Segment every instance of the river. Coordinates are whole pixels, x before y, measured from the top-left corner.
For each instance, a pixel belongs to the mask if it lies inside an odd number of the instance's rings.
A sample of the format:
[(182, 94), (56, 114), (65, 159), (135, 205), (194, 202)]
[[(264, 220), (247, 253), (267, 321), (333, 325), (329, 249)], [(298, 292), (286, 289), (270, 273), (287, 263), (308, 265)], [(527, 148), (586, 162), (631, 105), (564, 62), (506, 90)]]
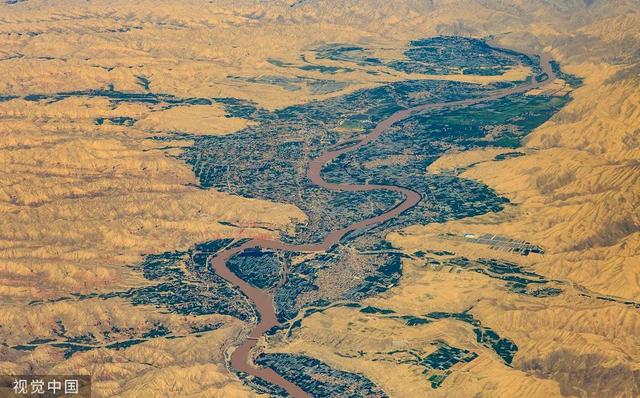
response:
[(391, 185), (366, 184), (362, 185), (344, 184), (333, 184), (325, 181), (321, 175), (322, 168), (342, 154), (352, 152), (374, 141), (394, 124), (418, 112), (453, 107), (467, 106), (498, 99), (512, 94), (525, 92), (548, 84), (556, 78), (547, 56), (540, 55), (540, 66), (547, 75), (548, 79), (538, 82), (533, 76), (530, 82), (507, 89), (497, 90), (492, 94), (478, 98), (421, 105), (396, 112), (376, 125), (372, 131), (350, 146), (335, 150), (329, 150), (311, 161), (307, 169), (307, 176), (312, 183), (329, 190), (362, 192), (360, 191), (385, 190), (401, 193), (405, 198), (400, 204), (380, 215), (359, 221), (344, 228), (330, 232), (321, 243), (296, 245), (287, 244), (277, 240), (253, 239), (219, 253), (210, 259), (210, 264), (216, 273), (241, 290), (255, 305), (260, 315), (260, 321), (230, 355), (231, 367), (281, 387), (293, 397), (299, 398), (311, 396), (298, 386), (285, 379), (270, 368), (261, 368), (254, 366), (251, 360), (251, 353), (259, 338), (268, 330), (281, 324), (277, 321), (272, 293), (254, 287), (234, 274), (226, 265), (228, 258), (250, 248), (268, 249), (301, 252), (319, 252), (326, 251), (341, 240), (347, 233), (375, 225), (395, 217), (418, 204), (422, 198), (420, 194), (408, 188)]

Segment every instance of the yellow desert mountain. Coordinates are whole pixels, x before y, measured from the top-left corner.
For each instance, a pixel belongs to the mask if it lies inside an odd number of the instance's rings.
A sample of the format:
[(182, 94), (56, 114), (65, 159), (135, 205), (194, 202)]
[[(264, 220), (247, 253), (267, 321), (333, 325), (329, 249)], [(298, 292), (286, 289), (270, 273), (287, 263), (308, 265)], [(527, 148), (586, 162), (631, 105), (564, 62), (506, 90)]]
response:
[[(640, 8), (636, 0), (464, 0), (137, 1), (6, 0), (0, 8), (0, 376), (90, 375), (93, 397), (638, 397), (640, 392)], [(11, 384), (1, 385), (0, 396), (15, 396)]]

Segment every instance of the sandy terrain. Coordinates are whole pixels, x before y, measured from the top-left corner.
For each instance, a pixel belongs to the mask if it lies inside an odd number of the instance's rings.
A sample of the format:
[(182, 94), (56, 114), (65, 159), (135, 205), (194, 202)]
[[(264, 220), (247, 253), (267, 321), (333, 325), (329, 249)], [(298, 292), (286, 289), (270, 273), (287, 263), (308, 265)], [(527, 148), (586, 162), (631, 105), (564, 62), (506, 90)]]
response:
[[(550, 53), (566, 71), (585, 80), (571, 95), (574, 100), (528, 137), (518, 157), (493, 162), (502, 149), (447, 154), (427, 170), (434, 174), (458, 169), (462, 177), (482, 181), (512, 202), (503, 212), (440, 224), (410, 226), (387, 236), (395, 248), (407, 253), (446, 250), (471, 259), (492, 258), (515, 262), (557, 284), (563, 292), (555, 297), (537, 298), (514, 293), (500, 280), (454, 266), (432, 267), (414, 256), (404, 260), (401, 283), (363, 304), (396, 310), (397, 314), (419, 316), (429, 312), (467, 312), (519, 346), (510, 367), (490, 349), (478, 343), (470, 324), (449, 319), (409, 327), (401, 321), (338, 306), (306, 318), (290, 338), (280, 334), (257, 343), (267, 351), (307, 353), (337, 368), (363, 374), (393, 397), (637, 396), (640, 377), (640, 310), (632, 304), (640, 302), (640, 181), (639, 7), (636, 1), (395, 1), (182, 1), (178, 3), (161, 0), (129, 1), (30, 0), (0, 6), (0, 223), (0, 318), (8, 320), (0, 325), (0, 373), (39, 372), (77, 372), (94, 374), (94, 396), (142, 396), (245, 397), (258, 395), (226, 368), (225, 351), (250, 324), (226, 315), (189, 316), (171, 313), (151, 305), (135, 305), (124, 299), (65, 301), (29, 306), (30, 301), (55, 299), (76, 293), (107, 292), (147, 286), (151, 283), (134, 267), (147, 254), (187, 249), (197, 243), (219, 238), (273, 238), (307, 216), (294, 206), (199, 189), (192, 169), (177, 157), (190, 140), (177, 140), (170, 134), (229, 135), (254, 122), (227, 113), (222, 106), (119, 102), (90, 96), (53, 99), (55, 93), (94, 90), (168, 94), (176, 98), (229, 97), (249, 100), (266, 109), (277, 109), (410, 78), (435, 79), (443, 76), (410, 75), (375, 66), (376, 75), (347, 62), (314, 59), (312, 49), (326, 43), (350, 43), (370, 47), (380, 59), (396, 60), (408, 40), (444, 34), (492, 38), (498, 44), (521, 51)], [(434, 390), (417, 366), (377, 360), (375, 352), (407, 347), (428, 355), (437, 340), (479, 353), (472, 362), (457, 365), (439, 388)], [(444, 233), (492, 233), (533, 242), (546, 250), (544, 255), (519, 256), (472, 243), (441, 239)], [(131, 331), (116, 337), (100, 337), (100, 347), (64, 358), (62, 350), (43, 343), (32, 351), (10, 348), (44, 338), (56, 338), (61, 323), (70, 336), (99, 335), (114, 329)], [(104, 345), (148, 332), (159, 321), (180, 339), (159, 338), (118, 350)], [(331, 74), (276, 66), (272, 60), (299, 66), (301, 56), (326, 67), (355, 69)], [(483, 83), (522, 78), (529, 71), (514, 69), (499, 77), (458, 75), (446, 78)], [(332, 92), (318, 92), (310, 82), (329, 79), (341, 84)], [(267, 82), (274, 74), (285, 78), (299, 90)], [(214, 322), (221, 327), (195, 335), (192, 329)], [(24, 96), (50, 96), (39, 100)]]

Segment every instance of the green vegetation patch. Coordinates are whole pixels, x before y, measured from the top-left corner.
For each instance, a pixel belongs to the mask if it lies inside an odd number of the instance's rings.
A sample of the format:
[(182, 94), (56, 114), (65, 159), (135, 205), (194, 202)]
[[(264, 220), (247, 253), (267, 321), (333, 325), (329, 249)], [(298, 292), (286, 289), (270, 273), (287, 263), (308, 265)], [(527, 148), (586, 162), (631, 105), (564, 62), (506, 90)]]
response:
[(256, 363), (261, 366), (267, 366), (314, 397), (357, 398), (363, 397), (380, 398), (387, 397), (386, 393), (363, 375), (336, 369), (318, 360), (307, 356), (277, 353), (273, 354), (262, 354), (257, 357)]

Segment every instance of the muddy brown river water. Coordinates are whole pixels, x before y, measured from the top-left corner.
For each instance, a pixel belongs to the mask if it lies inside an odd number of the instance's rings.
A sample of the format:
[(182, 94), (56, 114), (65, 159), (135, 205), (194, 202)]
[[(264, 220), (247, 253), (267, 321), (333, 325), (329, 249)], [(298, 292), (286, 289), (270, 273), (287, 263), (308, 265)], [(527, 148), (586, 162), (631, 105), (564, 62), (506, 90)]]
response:
[(329, 190), (363, 192), (361, 191), (384, 190), (398, 192), (404, 196), (404, 200), (395, 207), (380, 215), (359, 221), (344, 228), (330, 232), (321, 243), (313, 244), (292, 245), (275, 240), (254, 239), (219, 253), (210, 259), (210, 263), (216, 273), (238, 288), (255, 304), (261, 319), (232, 353), (230, 360), (232, 368), (256, 377), (283, 388), (290, 396), (298, 398), (311, 396), (298, 386), (285, 379), (270, 368), (255, 367), (252, 360), (252, 351), (255, 347), (259, 338), (268, 330), (281, 324), (277, 321), (272, 293), (254, 287), (234, 274), (226, 265), (228, 258), (250, 248), (255, 248), (302, 252), (317, 252), (326, 251), (341, 240), (347, 233), (375, 225), (395, 217), (418, 204), (422, 196), (413, 190), (399, 186), (370, 184), (360, 185), (327, 183), (321, 176), (322, 168), (340, 155), (357, 150), (375, 140), (394, 124), (418, 112), (453, 107), (467, 106), (498, 99), (511, 94), (520, 93), (544, 86), (554, 80), (556, 76), (551, 67), (548, 57), (540, 55), (540, 66), (549, 78), (538, 83), (532, 76), (532, 82), (507, 89), (497, 90), (492, 94), (479, 98), (422, 105), (396, 112), (376, 125), (374, 129), (351, 146), (325, 152), (310, 162), (307, 171), (307, 176), (312, 183)]

